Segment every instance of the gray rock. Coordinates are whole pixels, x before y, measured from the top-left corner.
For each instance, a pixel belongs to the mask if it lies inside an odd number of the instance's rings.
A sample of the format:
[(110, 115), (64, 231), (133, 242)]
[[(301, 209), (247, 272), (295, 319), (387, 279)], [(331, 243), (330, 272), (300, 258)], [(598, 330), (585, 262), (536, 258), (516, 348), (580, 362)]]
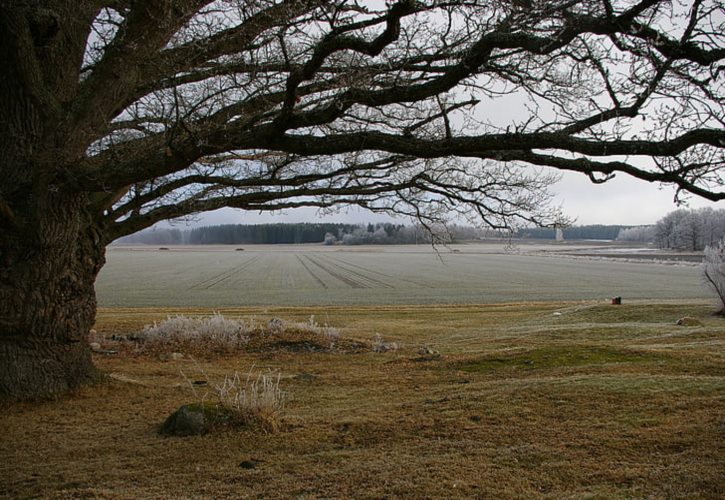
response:
[(169, 416), (163, 424), (160, 430), (161, 434), (169, 436), (187, 436), (202, 435), (206, 434), (215, 428), (229, 424), (233, 418), (231, 412), (227, 409), (218, 405), (207, 403), (195, 403), (182, 406)]
[(200, 405), (184, 405), (177, 410), (168, 417), (162, 426), (161, 433), (165, 435), (176, 436), (189, 436), (206, 434), (209, 430), (209, 426), (205, 414), (203, 407)]

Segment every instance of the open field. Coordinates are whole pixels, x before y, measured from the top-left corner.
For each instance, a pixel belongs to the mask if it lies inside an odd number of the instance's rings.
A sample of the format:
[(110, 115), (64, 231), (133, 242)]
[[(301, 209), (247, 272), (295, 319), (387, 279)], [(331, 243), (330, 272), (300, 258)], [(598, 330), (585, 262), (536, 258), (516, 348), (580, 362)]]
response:
[[(219, 356), (203, 350), (173, 361), (166, 352), (121, 350), (114, 354), (94, 354), (96, 364), (109, 376), (104, 382), (53, 402), (4, 406), (0, 447), (0, 498), (552, 498), (722, 498), (725, 491), (725, 318), (715, 317), (695, 266), (600, 258), (596, 247), (531, 245), (509, 254), (502, 245), (463, 245), (433, 253), (429, 247), (246, 246), (242, 252), (232, 247), (112, 248), (97, 285), (100, 307), (96, 327), (99, 339), (130, 335), (170, 315), (207, 316), (215, 312), (264, 325), (271, 319), (314, 321), (340, 330), (340, 345), (356, 345), (356, 349), (309, 352), (268, 336), (269, 346)], [(219, 384), (226, 375), (251, 371), (278, 374), (288, 399), (279, 432), (231, 428), (196, 437), (161, 437), (157, 431), (166, 417), (181, 405), (207, 399), (188, 382), (202, 378)], [(400, 347), (387, 352), (372, 352), (377, 338)], [(698, 326), (676, 326), (684, 315), (697, 319)], [(606, 304), (614, 294), (626, 298), (622, 307)], [(104, 348), (123, 346), (109, 339)]]
[[(0, 496), (7, 498), (395, 498), (722, 498), (725, 487), (725, 367), (723, 343), (725, 320), (713, 316), (706, 302), (686, 301), (679, 303), (642, 302), (620, 306), (577, 302), (436, 306), (285, 308), (222, 308), (226, 317), (304, 319), (311, 317), (340, 328), (342, 337), (369, 343), (376, 333), (403, 346), (399, 350), (383, 353), (242, 352), (233, 356), (162, 362), (155, 356), (96, 355), (96, 364), (116, 378), (53, 403), (24, 403), (4, 408), (0, 444)], [(252, 368), (282, 373), (281, 386), (289, 395), (282, 431), (268, 435), (252, 430), (230, 431), (189, 438), (163, 438), (156, 431), (169, 412), (196, 399), (182, 375), (218, 380), (235, 371), (246, 373)], [(210, 309), (102, 308), (96, 325), (101, 335), (133, 332), (171, 313), (210, 314)], [(686, 315), (699, 319), (703, 326), (676, 327), (675, 320)], [(419, 355), (421, 345), (439, 351), (440, 355)]]
[(549, 300), (600, 300), (619, 295), (626, 299), (687, 299), (708, 297), (695, 265), (677, 265), (629, 259), (617, 260), (575, 255), (596, 250), (594, 245), (526, 245), (510, 251), (501, 244), (472, 244), (440, 248), (438, 254), (428, 246), (330, 247), (320, 246), (250, 245), (238, 252), (235, 247), (173, 247), (169, 250), (145, 247), (109, 247), (107, 262), (96, 283), (100, 306), (152, 307), (198, 306), (203, 307), (323, 305), (429, 304), (482, 303)]

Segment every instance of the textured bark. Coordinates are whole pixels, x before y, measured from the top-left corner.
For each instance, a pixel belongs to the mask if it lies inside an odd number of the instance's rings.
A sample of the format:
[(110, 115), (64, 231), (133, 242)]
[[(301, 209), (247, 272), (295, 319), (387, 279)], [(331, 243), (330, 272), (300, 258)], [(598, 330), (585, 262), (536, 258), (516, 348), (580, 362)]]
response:
[[(93, 282), (104, 261), (104, 246), (99, 229), (88, 210), (89, 194), (68, 192), (57, 185), (58, 152), (64, 141), (57, 107), (72, 93), (77, 77), (67, 67), (79, 64), (78, 47), (72, 34), (79, 29), (71, 22), (60, 23), (59, 13), (64, 7), (59, 1), (60, 10), (47, 9), (33, 1), (15, 9), (0, 5), (0, 64), (4, 69), (0, 78), (0, 171), (0, 398), (39, 398), (57, 395), (93, 379), (95, 374), (86, 337), (95, 319), (96, 305)], [(57, 59), (68, 61), (65, 65), (55, 63)]]
[(79, 207), (81, 200), (60, 199), (49, 197), (47, 205), (33, 208), (42, 210), (42, 215), (36, 218), (32, 228), (25, 227), (5, 232), (0, 243), (0, 398), (40, 398), (56, 395), (90, 381), (96, 376), (91, 361), (87, 335), (95, 320), (96, 307), (94, 280), (104, 261), (104, 245), (96, 229), (88, 223)]

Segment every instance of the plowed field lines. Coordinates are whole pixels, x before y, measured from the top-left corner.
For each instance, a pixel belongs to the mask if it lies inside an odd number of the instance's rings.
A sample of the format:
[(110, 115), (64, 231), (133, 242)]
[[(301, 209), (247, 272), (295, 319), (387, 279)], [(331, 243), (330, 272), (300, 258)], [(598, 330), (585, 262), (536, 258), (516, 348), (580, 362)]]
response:
[[(362, 283), (368, 282), (368, 286), (364, 286), (367, 288), (396, 288), (394, 285), (370, 276), (370, 274), (378, 274), (389, 278), (393, 277), (378, 273), (368, 268), (361, 266), (346, 266), (342, 264), (349, 264), (332, 258), (328, 258), (327, 262), (334, 267), (346, 273), (353, 275), (356, 279), (360, 279)], [(362, 273), (350, 268), (355, 267), (366, 272)]]
[(257, 255), (249, 259), (238, 266), (234, 266), (222, 272), (195, 284), (188, 288), (191, 290), (209, 289), (229, 279), (238, 274), (247, 268), (253, 263), (260, 259)]
[(352, 288), (360, 289), (361, 288), (370, 288), (370, 286), (366, 284), (344, 275), (320, 262), (321, 261), (310, 256), (304, 256), (308, 261), (316, 266), (320, 269), (336, 279)]
[(310, 275), (322, 288), (326, 289), (329, 287), (328, 286), (317, 274), (316, 275), (298, 254), (296, 257), (299, 262)]
[[(431, 288), (430, 284), (420, 282), (404, 278), (398, 277), (378, 271), (362, 266), (337, 258), (330, 258), (333, 260), (342, 268), (346, 267), (359, 269), (368, 273), (373, 274), (397, 281), (408, 283), (424, 288)], [(388, 284), (370, 277), (367, 278), (381, 284), (388, 288), (397, 288), (396, 286)], [(349, 269), (347, 270), (350, 272), (356, 272)]]

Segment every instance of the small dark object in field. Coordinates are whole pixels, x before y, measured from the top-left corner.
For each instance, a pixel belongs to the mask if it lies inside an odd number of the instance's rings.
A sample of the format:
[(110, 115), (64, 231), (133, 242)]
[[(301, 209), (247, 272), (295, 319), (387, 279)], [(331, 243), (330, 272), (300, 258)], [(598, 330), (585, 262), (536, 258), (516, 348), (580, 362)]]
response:
[(197, 381), (193, 381), (193, 385), (199, 386), (208, 385), (208, 382), (205, 380), (195, 380)]
[(313, 382), (316, 377), (315, 375), (308, 373), (303, 373), (296, 374), (293, 379), (305, 382)]
[(159, 247), (159, 250), (164, 251), (166, 251), (171, 250), (167, 247)]
[(689, 317), (684, 317), (677, 320), (676, 324), (679, 326), (693, 327), (694, 326), (704, 326), (703, 323), (695, 318)]
[(473, 415), (468, 418), (473, 422), (474, 422), (478, 423), (482, 421), (482, 417), (478, 415)]
[(525, 360), (522, 362), (526, 365), (530, 365), (529, 366), (534, 364), (535, 363), (531, 360), (527, 360), (529, 359)]
[(251, 460), (246, 460), (242, 461), (239, 465), (240, 468), (245, 469), (253, 469), (257, 467), (257, 465), (263, 462), (263, 460), (259, 460), (254, 458), (249, 459)]
[(429, 355), (425, 355), (414, 358), (413, 359), (414, 362), (426, 362), (437, 361), (442, 359), (442, 356), (439, 354), (433, 354)]
[(93, 354), (100, 354), (112, 356), (110, 355), (116, 355), (118, 351), (114, 350), (104, 349), (98, 348), (100, 349), (92, 349)]
[(621, 305), (622, 303), (622, 297), (620, 296), (616, 296), (618, 297), (613, 297), (611, 300), (611, 304), (614, 305)]
[(244, 248), (236, 248), (235, 251), (244, 251)]

